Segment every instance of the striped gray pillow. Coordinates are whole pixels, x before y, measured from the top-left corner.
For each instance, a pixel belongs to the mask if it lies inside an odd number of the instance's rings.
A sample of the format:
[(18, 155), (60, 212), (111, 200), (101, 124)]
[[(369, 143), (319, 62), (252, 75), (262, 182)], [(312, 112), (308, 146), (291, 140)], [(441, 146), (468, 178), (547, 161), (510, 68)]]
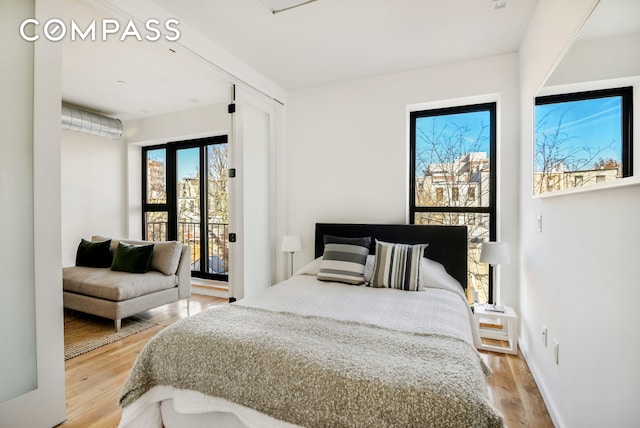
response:
[(325, 245), (320, 271), (317, 276), (318, 280), (327, 281), (341, 282), (354, 285), (359, 285), (364, 283), (364, 272), (369, 249), (363, 246), (337, 243), (329, 243)]
[(421, 244), (413, 245), (381, 242), (376, 240), (376, 249), (374, 269), (370, 283), (370, 287), (385, 288), (394, 288), (409, 291), (418, 291), (422, 290), (419, 280), (420, 261), (428, 244)]

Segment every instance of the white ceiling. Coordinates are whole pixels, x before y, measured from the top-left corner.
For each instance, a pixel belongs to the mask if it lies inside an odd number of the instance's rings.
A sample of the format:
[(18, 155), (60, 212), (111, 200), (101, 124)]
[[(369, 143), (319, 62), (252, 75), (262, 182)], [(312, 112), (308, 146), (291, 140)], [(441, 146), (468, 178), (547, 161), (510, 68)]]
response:
[[(106, 42), (100, 41), (100, 32), (96, 31), (97, 41), (82, 40), (71, 41), (68, 36), (62, 40), (62, 95), (63, 101), (124, 120), (189, 109), (229, 101), (229, 88), (207, 64), (195, 60), (162, 39), (156, 42), (138, 41), (131, 37), (122, 42), (117, 37), (111, 38)], [(128, 17), (123, 17), (91, 0), (64, 0), (64, 22), (68, 23), (72, 19), (84, 29), (92, 20), (104, 17), (114, 18), (124, 23), (128, 22)]]
[(272, 14), (261, 0), (156, 0), (159, 4), (221, 45), (286, 89), (297, 89), (321, 84), (420, 68), (427, 66), (517, 51), (538, 0), (508, 0), (504, 9), (493, 11), (490, 0), (320, 0), (277, 14)]
[[(494, 9), (495, 0), (320, 0), (274, 15), (262, 0), (154, 0), (157, 5), (234, 55), (286, 90), (291, 90), (517, 51), (538, 0), (506, 0), (504, 8)], [(139, 42), (131, 38), (123, 42), (113, 37), (107, 42), (63, 41), (63, 73), (62, 92), (64, 100), (126, 120), (224, 102), (228, 99), (228, 86), (206, 63), (197, 61), (178, 50), (171, 52), (169, 42)], [(127, 20), (111, 8), (108, 1), (92, 0), (64, 0), (64, 21), (89, 22), (106, 16)]]

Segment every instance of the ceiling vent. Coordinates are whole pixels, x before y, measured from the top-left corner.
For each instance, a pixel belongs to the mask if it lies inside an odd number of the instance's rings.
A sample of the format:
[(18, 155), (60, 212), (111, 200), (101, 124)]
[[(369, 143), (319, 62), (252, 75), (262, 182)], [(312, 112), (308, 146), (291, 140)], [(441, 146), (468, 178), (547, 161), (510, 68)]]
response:
[(112, 118), (95, 113), (89, 112), (63, 103), (62, 108), (61, 121), (62, 129), (66, 129), (79, 132), (115, 139), (119, 139), (123, 132), (123, 123), (118, 119)]

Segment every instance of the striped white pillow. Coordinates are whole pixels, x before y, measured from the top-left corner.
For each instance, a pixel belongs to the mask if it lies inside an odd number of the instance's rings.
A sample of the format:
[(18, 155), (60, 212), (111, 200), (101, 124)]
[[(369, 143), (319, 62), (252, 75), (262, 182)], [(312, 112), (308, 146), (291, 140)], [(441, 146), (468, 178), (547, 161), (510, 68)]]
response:
[(364, 274), (367, 257), (369, 253), (369, 249), (364, 246), (334, 243), (329, 243), (325, 245), (320, 271), (317, 276), (318, 280), (327, 281), (341, 282), (354, 285), (359, 285), (365, 283)]
[(369, 285), (372, 287), (383, 288), (394, 288), (409, 291), (418, 291), (422, 290), (419, 280), (420, 261), (428, 244), (421, 244), (413, 245), (394, 243), (388, 243), (376, 240), (376, 247), (375, 262), (372, 277)]

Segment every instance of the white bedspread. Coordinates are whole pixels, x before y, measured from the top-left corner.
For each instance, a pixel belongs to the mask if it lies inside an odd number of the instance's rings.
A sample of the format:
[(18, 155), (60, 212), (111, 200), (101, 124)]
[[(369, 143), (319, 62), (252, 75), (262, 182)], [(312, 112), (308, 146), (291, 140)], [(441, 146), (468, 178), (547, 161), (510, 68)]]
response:
[[(264, 293), (238, 301), (235, 305), (280, 312), (289, 312), (307, 316), (325, 317), (419, 334), (430, 334), (454, 337), (474, 346), (479, 343), (479, 335), (462, 289), (459, 284), (444, 271), (438, 263), (425, 270), (421, 281), (428, 286), (424, 291), (413, 292), (390, 289), (371, 288), (318, 281), (315, 275), (295, 275), (290, 279), (270, 288)], [(193, 415), (207, 413), (214, 418), (216, 412), (232, 413), (247, 427), (289, 427), (293, 426), (242, 406), (215, 397), (211, 397), (192, 391), (179, 390), (168, 386), (159, 386), (151, 389), (135, 402), (123, 409), (120, 427), (162, 427), (161, 402), (173, 403), (175, 412)], [(195, 426), (203, 422), (199, 419), (194, 419)], [(175, 426), (186, 427), (184, 420)], [(164, 421), (167, 428), (171, 427), (170, 421)]]
[(442, 334), (463, 340), (475, 346), (479, 340), (473, 317), (460, 286), (456, 284), (456, 288), (427, 288), (423, 291), (413, 292), (394, 289), (372, 288), (320, 281), (310, 275), (298, 275), (270, 288), (269, 292), (237, 301), (237, 305), (281, 312), (290, 312), (302, 315), (325, 317), (345, 321), (355, 322), (420, 334)]

